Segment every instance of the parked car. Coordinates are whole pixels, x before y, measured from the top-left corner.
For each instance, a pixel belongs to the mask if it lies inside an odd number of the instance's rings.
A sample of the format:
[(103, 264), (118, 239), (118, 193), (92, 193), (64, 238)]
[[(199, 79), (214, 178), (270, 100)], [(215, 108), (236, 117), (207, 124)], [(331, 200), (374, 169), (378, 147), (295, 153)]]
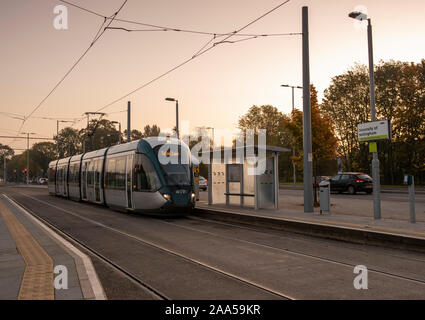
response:
[(372, 178), (368, 175), (363, 173), (353, 172), (344, 172), (336, 175), (329, 180), (331, 191), (338, 191), (339, 193), (346, 192), (346, 191), (350, 194), (354, 194), (359, 191), (365, 192), (369, 194), (373, 192), (373, 182)]
[(201, 190), (205, 190), (203, 191), (207, 190), (207, 178), (206, 180), (203, 176), (199, 176), (199, 189)]
[(43, 185), (48, 183), (48, 179), (46, 178), (39, 178), (38, 181), (39, 184)]
[(327, 181), (331, 178), (327, 176), (316, 176), (314, 180), (314, 176), (313, 179), (313, 186), (314, 186), (318, 187), (320, 183), (324, 181)]

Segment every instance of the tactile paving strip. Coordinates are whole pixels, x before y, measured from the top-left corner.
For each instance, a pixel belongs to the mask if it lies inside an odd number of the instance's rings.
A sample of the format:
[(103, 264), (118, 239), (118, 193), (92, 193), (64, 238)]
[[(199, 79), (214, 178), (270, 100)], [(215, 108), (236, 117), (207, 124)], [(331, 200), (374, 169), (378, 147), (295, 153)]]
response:
[(19, 300), (54, 300), (53, 273), (53, 260), (28, 231), (18, 219), (7, 207), (0, 199), (0, 212), (15, 242), (17, 248), (24, 260), (26, 264), (24, 275), (21, 284), (18, 297)]

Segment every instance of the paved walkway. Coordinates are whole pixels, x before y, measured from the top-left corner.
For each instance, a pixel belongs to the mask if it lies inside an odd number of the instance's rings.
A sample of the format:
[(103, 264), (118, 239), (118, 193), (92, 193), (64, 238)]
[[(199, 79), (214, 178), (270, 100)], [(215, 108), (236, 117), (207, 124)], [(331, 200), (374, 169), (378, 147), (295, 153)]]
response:
[(334, 213), (328, 214), (328, 213), (320, 215), (320, 212), (306, 213), (300, 210), (299, 211), (283, 209), (276, 210), (272, 209), (263, 209), (256, 211), (251, 207), (229, 206), (218, 204), (212, 205), (208, 205), (207, 201), (202, 200), (197, 202), (197, 208), (227, 211), (237, 214), (255, 216), (284, 220), (327, 225), (344, 228), (348, 228), (364, 230), (406, 236), (416, 238), (425, 239), (425, 222), (410, 223), (409, 221), (405, 221), (392, 219), (385, 219), (375, 220), (371, 217), (335, 214)]
[[(60, 300), (101, 299), (105, 296), (99, 293), (97, 276), (93, 273), (87, 263), (87, 257), (68, 242), (56, 235), (52, 238), (52, 231), (47, 232), (45, 227), (26, 212), (17, 206), (6, 196), (0, 194), (0, 300)], [(61, 284), (63, 287), (67, 283), (67, 288), (59, 288)]]

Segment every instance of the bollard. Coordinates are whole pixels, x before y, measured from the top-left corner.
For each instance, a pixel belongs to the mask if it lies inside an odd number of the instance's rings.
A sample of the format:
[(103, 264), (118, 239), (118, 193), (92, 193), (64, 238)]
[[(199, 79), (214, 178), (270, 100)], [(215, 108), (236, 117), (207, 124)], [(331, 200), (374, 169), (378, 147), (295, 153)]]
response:
[(415, 194), (414, 187), (414, 178), (413, 176), (409, 176), (411, 177), (411, 185), (410, 183), (408, 187), (409, 193), (409, 198), (410, 216), (410, 221), (411, 223), (415, 223), (416, 222), (415, 215), (415, 205), (414, 192)]
[(409, 200), (410, 218), (410, 222), (412, 223), (416, 223), (415, 212), (414, 187), (414, 179), (413, 175), (405, 175), (404, 178), (404, 183), (408, 185)]

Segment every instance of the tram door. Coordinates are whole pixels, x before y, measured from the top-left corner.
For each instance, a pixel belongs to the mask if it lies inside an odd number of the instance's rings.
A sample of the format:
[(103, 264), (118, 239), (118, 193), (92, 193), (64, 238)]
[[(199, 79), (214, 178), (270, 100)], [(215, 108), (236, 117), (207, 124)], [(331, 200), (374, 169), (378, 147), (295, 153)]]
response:
[(88, 162), (84, 162), (82, 168), (81, 184), (82, 186), (82, 198), (83, 200), (87, 200), (87, 172)]
[(100, 175), (101, 169), (101, 160), (95, 160), (94, 167), (94, 182), (95, 196), (95, 200), (96, 202), (100, 202), (100, 185), (101, 173)]
[(133, 155), (127, 155), (126, 168), (126, 189), (127, 207), (129, 208), (133, 208), (132, 201), (132, 184), (133, 186), (132, 177), (133, 159)]

